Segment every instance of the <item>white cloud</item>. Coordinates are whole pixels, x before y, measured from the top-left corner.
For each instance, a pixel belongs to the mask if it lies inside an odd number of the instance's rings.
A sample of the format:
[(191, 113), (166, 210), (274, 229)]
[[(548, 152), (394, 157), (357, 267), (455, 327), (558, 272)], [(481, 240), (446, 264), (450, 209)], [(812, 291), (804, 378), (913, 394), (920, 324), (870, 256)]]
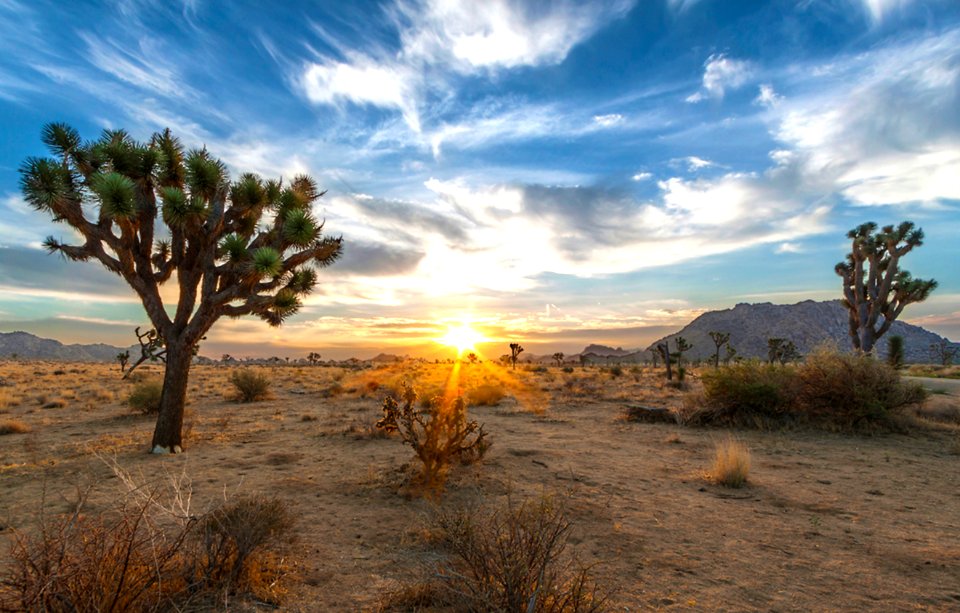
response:
[(687, 162), (688, 168), (691, 172), (694, 171), (713, 166), (715, 166), (714, 162), (707, 160), (701, 158), (696, 156), (689, 156), (683, 159)]
[(960, 65), (956, 51), (960, 46), (960, 29), (945, 34), (898, 45), (836, 62), (828, 82), (822, 86), (815, 78), (811, 92), (780, 104), (773, 133), (786, 147), (773, 153), (778, 163), (792, 164), (810, 182), (841, 193), (855, 205), (903, 204), (920, 202), (932, 204), (945, 199), (960, 199), (960, 118), (955, 111), (960, 105)]
[(611, 127), (623, 122), (624, 118), (621, 114), (606, 114), (602, 115), (597, 115), (593, 116), (593, 121), (597, 124), (603, 127)]
[(754, 99), (754, 103), (762, 106), (771, 107), (775, 107), (779, 105), (783, 97), (776, 93), (773, 87), (768, 84), (761, 84), (759, 87), (759, 92), (756, 98)]
[(416, 106), (416, 91), (419, 75), (400, 65), (378, 64), (369, 58), (358, 57), (351, 63), (338, 62), (310, 63), (303, 72), (301, 85), (309, 100), (315, 103), (332, 104), (344, 101), (398, 109), (411, 129), (420, 132), (420, 121)]
[(802, 247), (798, 243), (788, 242), (783, 242), (775, 248), (775, 253), (780, 254), (791, 254), (802, 253), (803, 251)]
[(720, 99), (724, 97), (726, 90), (736, 89), (742, 86), (751, 78), (753, 71), (751, 64), (747, 61), (732, 59), (723, 54), (715, 54), (710, 56), (704, 64), (705, 68), (702, 80), (702, 90), (687, 97), (686, 101), (690, 103), (697, 103), (709, 97)]
[(653, 177), (652, 173), (644, 171), (635, 174), (631, 177), (633, 181), (641, 182), (649, 180)]
[(863, 8), (875, 23), (882, 21), (888, 14), (897, 10), (901, 10), (913, 2), (910, 0), (854, 0), (862, 4)]
[(589, 38), (603, 25), (626, 14), (633, 5), (633, 0), (609, 0), (587, 3), (568, 1), (553, 2), (534, 9), (522, 3), (508, 0), (490, 0), (483, 2), (451, 2), (447, 0), (399, 1), (387, 9), (399, 34), (400, 48), (395, 51), (380, 50), (365, 56), (351, 53), (322, 28), (317, 32), (345, 58), (337, 59), (328, 57), (306, 63), (294, 79), (310, 101), (320, 104), (335, 104), (344, 101), (400, 110), (408, 126), (417, 133), (420, 129), (419, 104), (428, 92), (447, 92), (449, 79), (458, 74), (471, 74), (562, 62), (574, 46)]

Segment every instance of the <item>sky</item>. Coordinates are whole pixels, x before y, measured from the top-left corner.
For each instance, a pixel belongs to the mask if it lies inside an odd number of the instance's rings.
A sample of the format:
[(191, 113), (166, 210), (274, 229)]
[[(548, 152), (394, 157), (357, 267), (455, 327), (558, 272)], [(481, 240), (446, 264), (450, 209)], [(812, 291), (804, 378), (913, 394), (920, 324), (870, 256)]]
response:
[(206, 355), (365, 357), (381, 352), (429, 355), (448, 326), (469, 322), (491, 341), (486, 352), (498, 355), (510, 340), (522, 340), (531, 352), (579, 351), (589, 342), (640, 348), (705, 312), (748, 302), (788, 303), (839, 298), (841, 284), (832, 267), (850, 250), (845, 232), (867, 220), (889, 225), (909, 218), (925, 230), (925, 243), (902, 261), (914, 276), (939, 280), (939, 287), (927, 302), (908, 306), (902, 319), (960, 341), (960, 4), (955, 0), (786, 0), (765, 2), (706, 0), (483, 1), (411, 0), (282, 3), (126, 0), (111, 2), (0, 0), (0, 331), (22, 330), (68, 342), (132, 343), (134, 327), (148, 323), (138, 299), (122, 280), (92, 263), (70, 263), (39, 249), (46, 235), (71, 239), (70, 229), (27, 207), (19, 190), (19, 167), (26, 157), (46, 154), (39, 133), (48, 121), (66, 121), (91, 140), (106, 128), (122, 128), (144, 141), (167, 126), (189, 147), (204, 147), (224, 161), (234, 176), (250, 171), (272, 178), (308, 173), (328, 192), (315, 206), (327, 233), (344, 238), (344, 257), (321, 273), (321, 282), (300, 313), (276, 330), (255, 319), (220, 320), (200, 349)]

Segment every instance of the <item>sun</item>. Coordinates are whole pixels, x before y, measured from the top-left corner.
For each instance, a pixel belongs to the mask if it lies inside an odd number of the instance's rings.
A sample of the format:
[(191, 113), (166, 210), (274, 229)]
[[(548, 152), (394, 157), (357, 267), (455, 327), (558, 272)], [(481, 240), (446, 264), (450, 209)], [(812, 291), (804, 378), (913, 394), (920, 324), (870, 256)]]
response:
[(450, 326), (443, 337), (436, 339), (438, 343), (456, 348), (459, 355), (467, 351), (476, 351), (475, 344), (488, 340), (482, 334), (470, 327), (469, 323), (454, 327)]

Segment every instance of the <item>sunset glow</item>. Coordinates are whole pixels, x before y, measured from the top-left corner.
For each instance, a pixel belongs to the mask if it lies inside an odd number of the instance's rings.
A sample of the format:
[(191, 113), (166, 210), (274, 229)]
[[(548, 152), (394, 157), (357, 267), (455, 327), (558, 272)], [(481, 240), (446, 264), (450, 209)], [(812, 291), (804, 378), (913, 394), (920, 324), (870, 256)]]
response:
[(490, 340), (483, 335), (472, 328), (465, 323), (459, 326), (449, 328), (443, 337), (436, 339), (438, 343), (456, 348), (459, 356), (468, 351), (476, 351), (476, 344)]

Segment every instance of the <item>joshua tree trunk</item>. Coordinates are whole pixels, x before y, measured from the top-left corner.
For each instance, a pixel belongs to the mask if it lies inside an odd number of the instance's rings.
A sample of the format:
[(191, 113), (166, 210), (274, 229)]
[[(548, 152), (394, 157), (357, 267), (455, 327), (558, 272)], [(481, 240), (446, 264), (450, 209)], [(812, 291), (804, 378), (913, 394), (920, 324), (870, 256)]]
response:
[(182, 425), (189, 371), (193, 355), (193, 345), (180, 341), (167, 343), (166, 364), (159, 413), (151, 446), (154, 453), (178, 453), (183, 449), (182, 432)]

